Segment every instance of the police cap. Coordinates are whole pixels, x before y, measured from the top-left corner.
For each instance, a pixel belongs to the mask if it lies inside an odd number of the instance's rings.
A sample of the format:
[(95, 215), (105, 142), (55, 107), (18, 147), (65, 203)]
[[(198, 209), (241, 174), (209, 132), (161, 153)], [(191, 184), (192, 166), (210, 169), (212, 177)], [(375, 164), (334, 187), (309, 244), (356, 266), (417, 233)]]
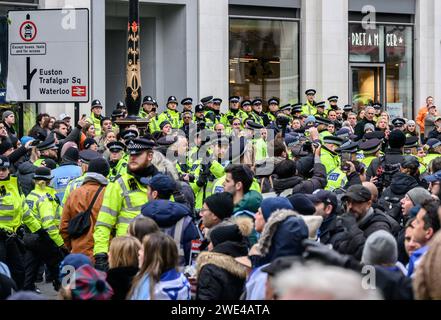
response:
[(53, 136), (49, 136), (46, 140), (42, 142), (38, 145), (37, 146), (37, 150), (41, 151), (53, 149), (58, 149), (57, 145), (55, 143), (55, 139)]
[(189, 105), (193, 103), (193, 99), (190, 97), (186, 97), (188, 98), (184, 98), (181, 102), (181, 105)]
[(145, 96), (143, 99), (142, 105), (143, 104), (150, 104), (154, 105), (153, 98), (150, 96)]
[(127, 146), (128, 153), (131, 155), (136, 155), (148, 150), (152, 150), (156, 145), (153, 141), (141, 138), (136, 138), (131, 140), (130, 140)]
[(309, 89), (305, 91), (305, 95), (314, 95), (316, 94), (316, 90), (314, 89)]
[(119, 141), (115, 141), (111, 142), (106, 145), (107, 149), (111, 152), (118, 152), (125, 151), (126, 146), (121, 142)]
[(125, 140), (133, 139), (138, 137), (139, 135), (138, 131), (134, 129), (127, 129), (121, 133), (121, 137)]
[(381, 149), (382, 144), (382, 140), (376, 138), (372, 138), (372, 139), (367, 140), (360, 143), (359, 146), (360, 150), (361, 150), (366, 154), (374, 154)]

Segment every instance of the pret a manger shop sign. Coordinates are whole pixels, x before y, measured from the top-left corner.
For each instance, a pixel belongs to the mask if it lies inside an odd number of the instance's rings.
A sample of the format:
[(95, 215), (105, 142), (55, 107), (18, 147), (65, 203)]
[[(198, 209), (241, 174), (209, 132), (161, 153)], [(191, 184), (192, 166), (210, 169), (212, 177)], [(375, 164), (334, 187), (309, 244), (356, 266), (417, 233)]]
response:
[(14, 102), (89, 102), (89, 11), (85, 9), (56, 9), (49, 10), (9, 11), (9, 18), (10, 22), (9, 29), (9, 43), (7, 88), (6, 101)]

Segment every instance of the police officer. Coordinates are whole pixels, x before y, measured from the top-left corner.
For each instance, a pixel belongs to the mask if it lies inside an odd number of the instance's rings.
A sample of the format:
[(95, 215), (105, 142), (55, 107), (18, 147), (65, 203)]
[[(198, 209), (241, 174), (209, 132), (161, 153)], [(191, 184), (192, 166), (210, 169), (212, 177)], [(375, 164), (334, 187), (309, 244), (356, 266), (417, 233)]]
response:
[(377, 121), (378, 121), (379, 118), (381, 114), (382, 110), (382, 104), (380, 103), (375, 103), (371, 106), (373, 106), (375, 110), (375, 115), (374, 120)]
[(19, 290), (23, 288), (25, 276), (25, 267), (23, 261), (23, 253), (24, 249), (21, 242), (18, 238), (17, 231), (23, 222), (31, 233), (44, 233), (45, 231), (41, 229), (41, 224), (34, 216), (26, 203), (24, 194), (21, 191), (16, 177), (10, 175), (9, 168), (11, 164), (8, 158), (4, 156), (0, 156), (0, 233), (0, 261), (8, 265), (11, 272), (12, 277), (16, 284)]
[(364, 157), (361, 161), (365, 166), (367, 168), (368, 168), (373, 160), (381, 155), (382, 140), (376, 138), (372, 138), (372, 139), (367, 140), (359, 144), (359, 148), (363, 151)]
[(226, 127), (230, 127), (231, 126), (231, 122), (233, 118), (237, 118), (241, 119), (241, 121), (247, 117), (247, 115), (244, 111), (240, 109), (240, 97), (236, 96), (231, 96), (229, 99), (229, 111), (225, 114), (224, 115), (221, 121)]
[(291, 119), (292, 105), (290, 104), (286, 104), (284, 105), (280, 108), (280, 112), (279, 114), (281, 113), (285, 115)]
[[(118, 120), (123, 120), (125, 116), (124, 111), (121, 109), (115, 109), (112, 113), (111, 118), (113, 123), (114, 122)], [(117, 127), (117, 125), (114, 125), (114, 129), (118, 128)]]
[(130, 140), (127, 146), (127, 149), (130, 156), (126, 173), (116, 176), (109, 184), (106, 189), (102, 206), (98, 215), (94, 233), (94, 249), (95, 265), (98, 270), (106, 270), (108, 267), (108, 258), (107, 254), (111, 235), (121, 236), (126, 234), (129, 223), (140, 214), (141, 207), (148, 201), (146, 183), (147, 179), (157, 174), (158, 170), (152, 163), (154, 142), (150, 140), (139, 138)]
[[(342, 156), (340, 160), (341, 165), (338, 166), (329, 173), (327, 178), (328, 182), (325, 189), (330, 191), (334, 191), (340, 189), (344, 189), (347, 182), (350, 174), (356, 175), (356, 172), (351, 172), (351, 163), (356, 160), (356, 155), (358, 148), (358, 142), (353, 142), (348, 140), (338, 148), (334, 150)], [(348, 154), (347, 161), (343, 161), (343, 154)]]
[(49, 135), (49, 137), (44, 141), (37, 145), (36, 149), (40, 152), (40, 157), (34, 162), (34, 166), (38, 167), (41, 166), (42, 162), (47, 159), (51, 159), (57, 162), (58, 160), (58, 154), (57, 152), (58, 148), (56, 144), (55, 137), (54, 139), (53, 135)]
[(343, 109), (344, 112), (342, 118), (343, 116), (343, 120), (347, 120), (349, 115), (353, 110), (353, 106), (348, 104), (344, 106)]
[(330, 109), (333, 110), (337, 110), (338, 108), (338, 96), (332, 96), (327, 99), (329, 103)]
[(246, 114), (246, 118), (242, 119), (241, 118), (243, 124), (247, 118), (250, 118), (252, 110), (251, 100), (243, 100), (241, 104), (241, 107), (245, 114)]
[(142, 106), (139, 112), (139, 117), (140, 117), (149, 121), (149, 126), (148, 124), (149, 132), (151, 133), (155, 133), (153, 132), (159, 131), (159, 117), (157, 113), (157, 108), (155, 104), (155, 100), (151, 96), (147, 96), (142, 99), (144, 100), (143, 101)]
[(323, 118), (327, 117), (327, 113), (325, 109), (326, 105), (325, 101), (320, 101), (322, 102), (318, 102), (315, 106), (316, 108), (316, 112), (315, 116), (318, 117), (323, 117)]
[(293, 118), (298, 119), (302, 118), (301, 117), (302, 111), (302, 105), (301, 103), (297, 103), (297, 104), (292, 105), (291, 113)]
[(248, 120), (245, 127), (246, 131), (246, 138), (250, 141), (253, 148), (253, 156), (252, 163), (265, 159), (268, 155), (268, 147), (267, 142), (263, 139), (262, 134), (262, 130), (266, 130), (263, 125), (255, 122), (251, 120)]
[(210, 124), (210, 128), (214, 127), (216, 124), (221, 123), (221, 120), (223, 116), (220, 110), (222, 102), (222, 99), (218, 98), (214, 98), (212, 101), (212, 109), (207, 111), (206, 115), (205, 113), (205, 118), (207, 119)]
[(124, 103), (125, 102), (119, 101), (116, 106), (117, 111), (118, 110), (122, 110), (121, 111), (123, 115), (123, 119), (127, 117), (128, 112), (127, 107)]
[(428, 168), (430, 168), (430, 162), (436, 158), (441, 157), (441, 141), (437, 139), (432, 138), (427, 140), (426, 145), (428, 152), (424, 158), (424, 165)]
[(186, 97), (188, 98), (184, 98), (181, 102), (182, 107), (183, 105), (183, 112), (190, 111), (192, 111), (193, 107), (193, 99), (190, 97)]
[(174, 96), (170, 96), (167, 101), (167, 110), (160, 115), (159, 118), (158, 123), (160, 124), (165, 120), (169, 121), (173, 129), (178, 129), (180, 125), (180, 114), (177, 110), (178, 102), (176, 97)]
[[(57, 199), (55, 190), (49, 186), (50, 182), (53, 177), (49, 168), (44, 167), (40, 167), (36, 169), (34, 177), (35, 188), (26, 198), (26, 202), (31, 210), (33, 215), (39, 222), (45, 232), (41, 232), (42, 234), (38, 242), (34, 245), (28, 246), (25, 256), (25, 268), (26, 272), (25, 277), (24, 289), (32, 291), (36, 290), (35, 283), (40, 265), (45, 263), (50, 275), (58, 275), (59, 272), (58, 267), (63, 258), (69, 251), (64, 246), (64, 242), (59, 232), (59, 227), (61, 216), (61, 208)], [(59, 289), (60, 283), (57, 276), (53, 281), (55, 291)]]
[(310, 115), (314, 115), (317, 113), (317, 109), (315, 106), (316, 102), (315, 104), (314, 98), (315, 100), (316, 90), (314, 89), (309, 89), (305, 91), (306, 99), (307, 99), (306, 103), (302, 106), (302, 114), (309, 116)]
[(100, 100), (97, 99), (92, 101), (91, 108), (91, 114), (87, 121), (88, 122), (94, 125), (95, 131), (96, 136), (101, 136), (101, 122), (102, 116), (101, 114), (103, 107), (100, 101)]
[(262, 112), (262, 99), (258, 98), (252, 101), (252, 111), (249, 116), (250, 119), (254, 122), (259, 124), (263, 126), (265, 126), (269, 124), (269, 119), (267, 115)]
[(203, 122), (205, 123), (204, 106), (202, 104), (198, 104), (195, 106), (195, 110), (194, 119), (193, 117), (194, 122), (198, 123)]
[(267, 115), (270, 121), (271, 122), (275, 122), (277, 117), (277, 113), (279, 110), (279, 106), (280, 102), (278, 98), (274, 97), (268, 100), (268, 110)]
[(213, 185), (216, 179), (218, 179), (225, 175), (224, 168), (219, 160), (228, 148), (229, 140), (223, 137), (215, 140), (211, 143), (207, 141), (209, 137), (206, 138), (199, 151), (200, 158), (193, 162), (190, 174), (195, 177), (193, 182), (190, 185), (195, 195), (195, 208), (198, 209), (202, 208), (203, 203), (206, 197), (210, 196), (213, 189)]
[(397, 129), (403, 131), (405, 130), (405, 126), (406, 122), (403, 118), (394, 118), (396, 119), (392, 120), (392, 124), (396, 130)]
[(344, 139), (334, 136), (330, 135), (323, 138), (323, 145), (321, 149), (321, 156), (320, 156), (322, 164), (325, 166), (327, 174), (328, 174), (340, 165), (340, 160), (338, 155), (335, 150), (343, 144)]
[(123, 143), (118, 141), (114, 141), (107, 144), (107, 148), (110, 152), (109, 159), (110, 171), (109, 178), (111, 179), (119, 175), (124, 175), (127, 171), (127, 160), (123, 158), (126, 147)]

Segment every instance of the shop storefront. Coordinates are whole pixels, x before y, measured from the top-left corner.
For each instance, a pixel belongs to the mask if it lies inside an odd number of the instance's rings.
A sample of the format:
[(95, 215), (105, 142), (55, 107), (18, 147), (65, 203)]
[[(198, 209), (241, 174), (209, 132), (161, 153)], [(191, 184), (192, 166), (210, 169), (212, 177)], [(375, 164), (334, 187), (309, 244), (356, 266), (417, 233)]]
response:
[(381, 102), (392, 117), (400, 117), (413, 118), (413, 26), (408, 24), (377, 23), (373, 29), (364, 28), (362, 23), (349, 23), (349, 46), (349, 85), (350, 99), (354, 105), (358, 109), (373, 102)]

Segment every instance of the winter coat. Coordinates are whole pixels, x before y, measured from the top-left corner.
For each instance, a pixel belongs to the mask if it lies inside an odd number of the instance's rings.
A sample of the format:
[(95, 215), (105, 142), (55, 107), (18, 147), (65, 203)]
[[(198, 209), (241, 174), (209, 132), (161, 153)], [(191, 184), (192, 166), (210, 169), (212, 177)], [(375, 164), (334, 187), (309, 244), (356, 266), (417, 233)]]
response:
[(197, 228), (192, 220), (192, 214), (189, 208), (185, 205), (167, 200), (153, 200), (155, 201), (150, 201), (141, 208), (141, 214), (154, 220), (162, 230), (173, 238), (178, 235), (175, 235), (177, 223), (181, 220), (183, 221), (181, 238), (179, 240), (180, 262), (180, 266), (184, 266), (188, 263), (190, 258), (191, 244), (192, 240), (199, 239), (199, 234)]
[(103, 200), (105, 192), (105, 188), (102, 189), (92, 209), (91, 220), (91, 228), (85, 234), (73, 240), (67, 232), (70, 221), (81, 212), (84, 212), (89, 206), (97, 191), (100, 186), (107, 186), (108, 180), (102, 175), (95, 173), (86, 173), (86, 175), (82, 186), (72, 191), (64, 205), (60, 225), (60, 233), (67, 248), (71, 249), (71, 253), (82, 253), (89, 256), (92, 260), (93, 256), (94, 240), (93, 236), (94, 228)]
[(413, 300), (413, 294), (412, 283), (411, 279), (407, 277), (396, 267), (388, 268), (381, 266), (375, 266), (376, 285), (381, 292), (385, 300)]
[(309, 232), (308, 228), (304, 221), (295, 211), (289, 210), (278, 210), (272, 214), (266, 223), (261, 235), (257, 244), (257, 250), (261, 255), (250, 256), (254, 268), (268, 263), (279, 257), (290, 256), (297, 256), (303, 253), (302, 241), (308, 238)]
[(111, 300), (126, 300), (128, 292), (129, 292), (131, 287), (133, 278), (137, 274), (139, 269), (136, 267), (119, 267), (113, 268), (108, 270), (106, 280), (112, 288), (114, 293)]
[(204, 252), (200, 254), (197, 260), (197, 264), (198, 280), (196, 298), (198, 300), (238, 300), (242, 294), (245, 281), (247, 275), (246, 268), (235, 260), (234, 257), (246, 256), (248, 252), (246, 244), (228, 241), (218, 245), (210, 252)]
[(291, 194), (299, 193), (312, 194), (312, 192), (318, 189), (324, 189), (327, 184), (327, 180), (326, 169), (324, 165), (320, 163), (315, 163), (313, 170), (313, 177), (307, 180), (300, 176), (296, 176), (284, 179), (274, 179), (274, 191), (279, 194), (288, 189), (293, 189)]
[(358, 221), (358, 226), (363, 232), (366, 239), (374, 232), (380, 230), (384, 230), (390, 233), (395, 237), (397, 237), (399, 232), (400, 228), (399, 224), (392, 218), (383, 212), (377, 209), (370, 208), (367, 214), (363, 218)]
[(398, 222), (400, 221), (401, 217), (401, 206), (400, 201), (405, 195), (408, 191), (414, 188), (419, 187), (418, 181), (413, 177), (409, 175), (404, 173), (398, 172), (392, 178), (391, 185), (384, 190), (378, 202), (381, 206), (385, 208), (386, 212)]
[[(254, 221), (255, 215), (257, 212), (263, 199), (261, 193), (251, 190), (245, 194), (243, 198), (239, 203), (235, 205), (233, 212), (233, 216), (237, 217), (242, 216), (248, 217)], [(258, 237), (257, 233), (254, 228), (250, 235), (248, 238), (250, 244), (252, 245), (256, 243)]]
[(366, 239), (362, 231), (357, 224), (354, 216), (347, 214), (340, 216), (332, 215), (325, 219), (319, 229), (319, 234), (320, 242), (324, 244), (331, 245), (333, 249), (342, 254), (350, 255), (359, 260), (361, 259), (363, 249)]
[(33, 178), (35, 171), (37, 168), (31, 161), (27, 161), (23, 163), (18, 167), (17, 177), (23, 192), (26, 196), (34, 189), (34, 185)]

